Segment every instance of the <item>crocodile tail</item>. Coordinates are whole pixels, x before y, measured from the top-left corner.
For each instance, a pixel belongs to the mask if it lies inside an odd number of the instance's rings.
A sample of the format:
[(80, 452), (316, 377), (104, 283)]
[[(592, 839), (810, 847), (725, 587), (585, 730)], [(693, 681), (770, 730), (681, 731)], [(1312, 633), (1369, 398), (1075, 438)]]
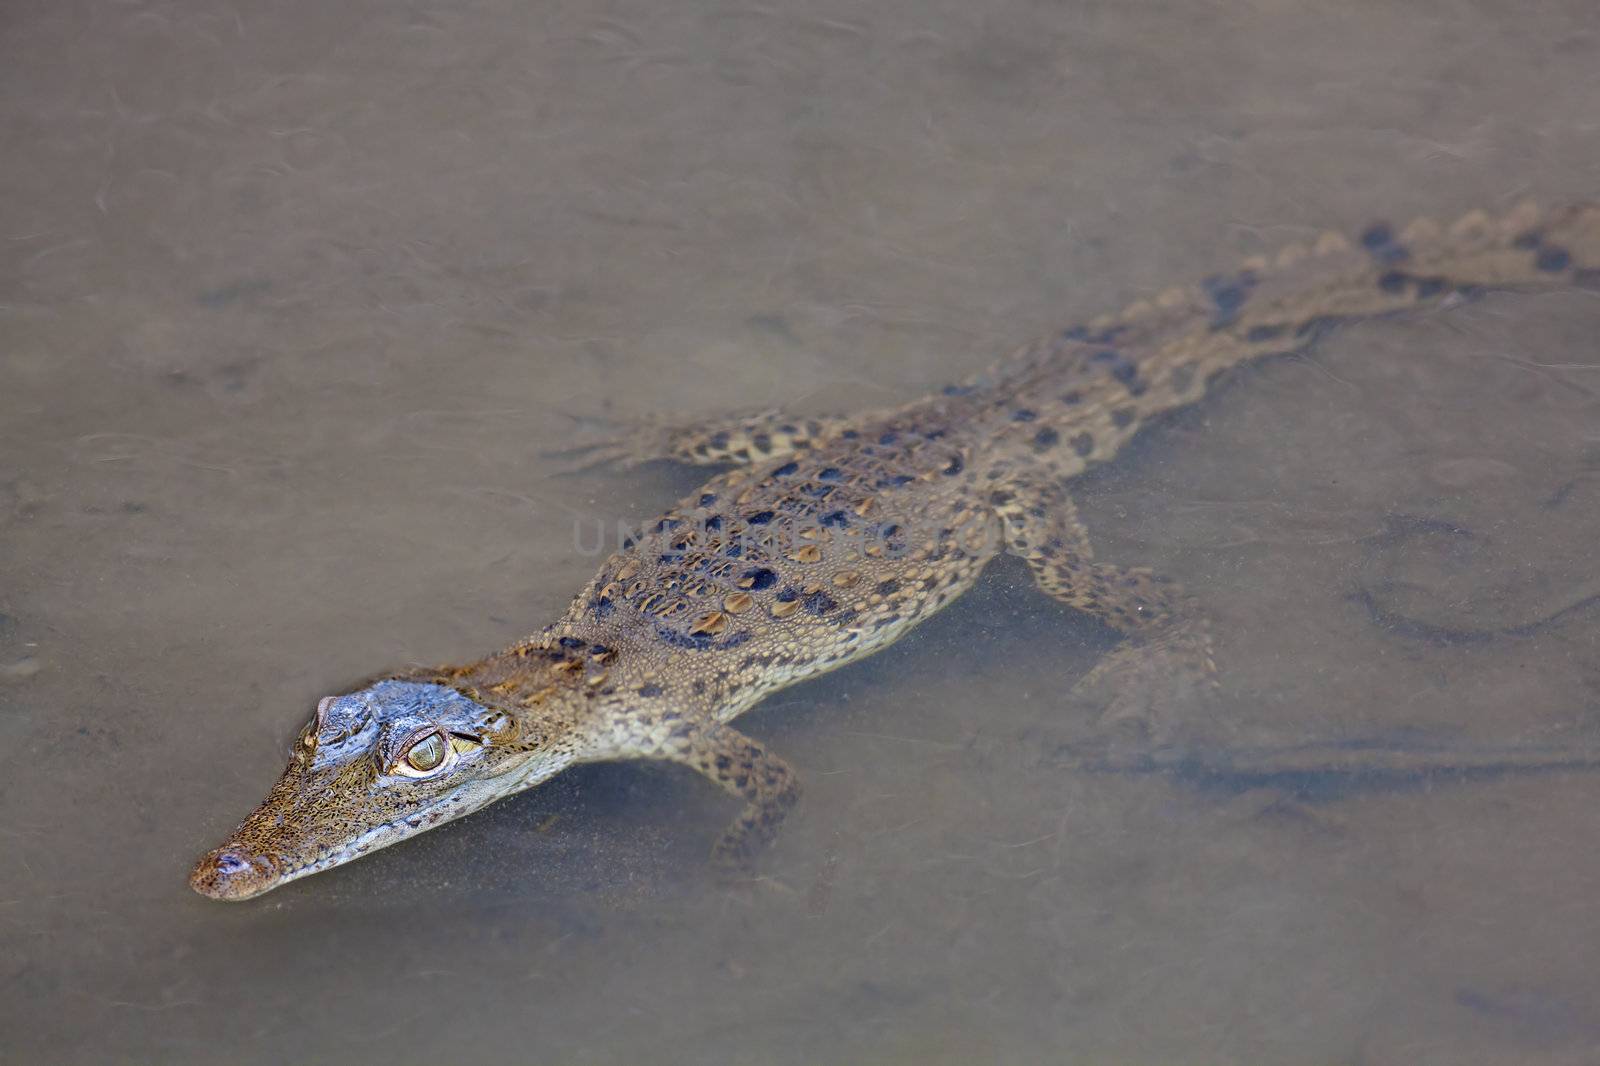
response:
[(1397, 231), (1384, 223), (1372, 224), (1353, 243), (1334, 233), (1325, 233), (1311, 246), (1285, 247), (1274, 259), (1248, 261), (1233, 275), (1210, 279), (1182, 296), (1190, 314), (1210, 317), (1202, 326), (1173, 337), (1150, 353), (1151, 373), (1164, 366), (1167, 375), (1188, 365), (1202, 379), (1241, 362), (1282, 351), (1295, 351), (1337, 323), (1431, 306), (1448, 305), (1490, 290), (1564, 288), (1600, 284), (1600, 205), (1576, 205), (1545, 212), (1527, 202), (1497, 218), (1478, 210), (1445, 227), (1424, 217)]
[(1252, 257), (1231, 273), (1215, 275), (1194, 286), (1168, 291), (1026, 347), (973, 382), (980, 389), (994, 389), (1000, 397), (1051, 398), (1038, 417), (1074, 429), (1082, 460), (1105, 460), (1152, 415), (1199, 400), (1209, 380), (1226, 369), (1259, 358), (1298, 351), (1338, 323), (1435, 306), (1447, 306), (1486, 291), (1600, 286), (1600, 204), (1575, 205), (1544, 211), (1524, 203), (1497, 218), (1476, 210), (1447, 225), (1423, 218), (1399, 229), (1378, 222), (1352, 240), (1329, 231), (1310, 243), (1287, 246), (1272, 257)]

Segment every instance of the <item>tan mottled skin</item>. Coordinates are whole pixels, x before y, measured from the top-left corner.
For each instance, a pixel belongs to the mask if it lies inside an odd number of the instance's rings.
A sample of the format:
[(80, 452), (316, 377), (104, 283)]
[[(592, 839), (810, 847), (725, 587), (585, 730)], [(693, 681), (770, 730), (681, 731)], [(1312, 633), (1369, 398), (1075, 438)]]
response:
[(1068, 494), (1070, 479), (1106, 460), (1156, 415), (1197, 401), (1218, 373), (1253, 359), (1302, 349), (1333, 323), (1461, 299), (1486, 289), (1588, 286), (1600, 279), (1600, 208), (1576, 206), (1544, 214), (1525, 206), (1496, 219), (1475, 212), (1447, 228), (1422, 220), (1397, 233), (1376, 225), (1353, 244), (1335, 235), (1037, 342), (958, 386), (906, 406), (844, 418), (790, 419), (773, 412), (694, 431), (657, 427), (596, 447), (588, 457), (604, 461), (661, 458), (729, 466), (608, 560), (561, 620), (535, 636), (471, 665), (392, 676), (403, 682), (324, 701), (277, 787), (226, 843), (201, 859), (190, 880), (198, 891), (218, 898), (245, 899), (305, 873), (335, 865), (536, 784), (574, 763), (639, 757), (690, 765), (744, 801), (744, 809), (715, 846), (721, 860), (742, 861), (770, 838), (799, 793), (791, 769), (729, 723), (769, 693), (880, 650), (972, 586), (987, 562), (1003, 551), (1025, 559), (1045, 593), (1102, 619), (1127, 637), (1078, 685), (1114, 719), (1131, 717), (1152, 724), (1214, 675), (1206, 626), (1175, 586), (1147, 571), (1098, 562)]

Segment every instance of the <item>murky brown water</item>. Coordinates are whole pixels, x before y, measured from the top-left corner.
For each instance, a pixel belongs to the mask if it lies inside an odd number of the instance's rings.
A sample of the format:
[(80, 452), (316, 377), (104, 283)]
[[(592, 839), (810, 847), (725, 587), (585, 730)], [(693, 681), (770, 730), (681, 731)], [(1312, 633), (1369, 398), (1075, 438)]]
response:
[[(1107, 633), (1036, 597), (1019, 567), (998, 565), (979, 591), (881, 657), (786, 694), (744, 721), (805, 774), (809, 792), (752, 893), (718, 889), (702, 862), (727, 805), (690, 776), (652, 767), (596, 767), (365, 861), (232, 908), (189, 892), (187, 864), (257, 802), (316, 697), (394, 663), (470, 658), (552, 620), (591, 571), (573, 522), (646, 518), (698, 479), (665, 467), (551, 480), (538, 457), (573, 435), (570, 413), (716, 412), (778, 403), (821, 411), (913, 396), (1032, 336), (1332, 225), (1600, 195), (1600, 10), (1591, 3), (875, 3), (298, 3), (15, 3), (0, 22), (0, 805), (0, 1060), (22, 1062), (1040, 1063), (1590, 1063), (1600, 1061), (1600, 864), (1594, 847), (1600, 776), (1582, 767), (1542, 772), (1270, 773), (1288, 750), (1360, 770), (1359, 748), (1444, 747), (1468, 767), (1529, 747), (1592, 758), (1600, 748), (1596, 661), (1600, 452), (1593, 294), (1492, 298), (1446, 316), (1352, 328), (1304, 358), (1259, 368), (1150, 434), (1084, 492), (1103, 557), (1162, 568), (1186, 581), (1217, 616), (1224, 688), (1189, 773), (1077, 774), (1058, 755), (1087, 724), (1060, 696), (1108, 644)], [(1513, 631), (1492, 639), (1440, 639), (1460, 629)]]

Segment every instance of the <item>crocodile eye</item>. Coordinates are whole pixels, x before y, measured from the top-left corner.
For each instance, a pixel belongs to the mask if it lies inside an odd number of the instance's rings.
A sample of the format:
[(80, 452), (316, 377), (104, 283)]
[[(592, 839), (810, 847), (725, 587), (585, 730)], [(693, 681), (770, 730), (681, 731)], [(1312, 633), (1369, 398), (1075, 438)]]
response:
[(404, 762), (413, 770), (424, 773), (437, 769), (444, 760), (449, 749), (441, 735), (435, 731), (420, 739), (411, 746), (404, 757)]
[(454, 761), (454, 750), (441, 732), (435, 729), (417, 735), (394, 761), (385, 772), (413, 778), (428, 777)]

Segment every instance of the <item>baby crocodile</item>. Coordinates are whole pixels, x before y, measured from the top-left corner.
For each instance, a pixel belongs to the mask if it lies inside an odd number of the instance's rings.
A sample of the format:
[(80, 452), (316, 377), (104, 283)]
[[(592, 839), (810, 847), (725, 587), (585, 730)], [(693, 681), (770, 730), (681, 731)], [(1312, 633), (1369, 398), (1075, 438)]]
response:
[(1483, 291), (1600, 283), (1600, 205), (1543, 212), (1526, 205), (1496, 219), (1477, 211), (1446, 227), (1423, 219), (1401, 230), (1374, 224), (1353, 243), (1333, 234), (1029, 344), (1005, 361), (927, 399), (851, 417), (806, 419), (766, 413), (699, 429), (640, 431), (597, 457), (730, 466), (612, 554), (558, 623), (470, 665), (398, 672), (322, 701), (296, 741), (287, 769), (256, 811), (193, 868), (191, 885), (213, 899), (240, 900), (361, 856), (538, 784), (576, 763), (636, 758), (685, 763), (743, 801), (741, 812), (715, 845), (715, 858), (739, 865), (768, 841), (798, 796), (796, 777), (785, 763), (730, 724), (769, 693), (881, 650), (972, 586), (985, 564), (1003, 551), (1023, 558), (1044, 593), (1103, 620), (1126, 637), (1077, 686), (1110, 717), (1150, 721), (1215, 682), (1207, 626), (1176, 585), (1148, 570), (1097, 561), (1068, 491), (1069, 480), (1107, 459), (1158, 414), (1196, 402), (1219, 373), (1254, 359), (1301, 350), (1336, 323), (1427, 305), (1449, 305)]

